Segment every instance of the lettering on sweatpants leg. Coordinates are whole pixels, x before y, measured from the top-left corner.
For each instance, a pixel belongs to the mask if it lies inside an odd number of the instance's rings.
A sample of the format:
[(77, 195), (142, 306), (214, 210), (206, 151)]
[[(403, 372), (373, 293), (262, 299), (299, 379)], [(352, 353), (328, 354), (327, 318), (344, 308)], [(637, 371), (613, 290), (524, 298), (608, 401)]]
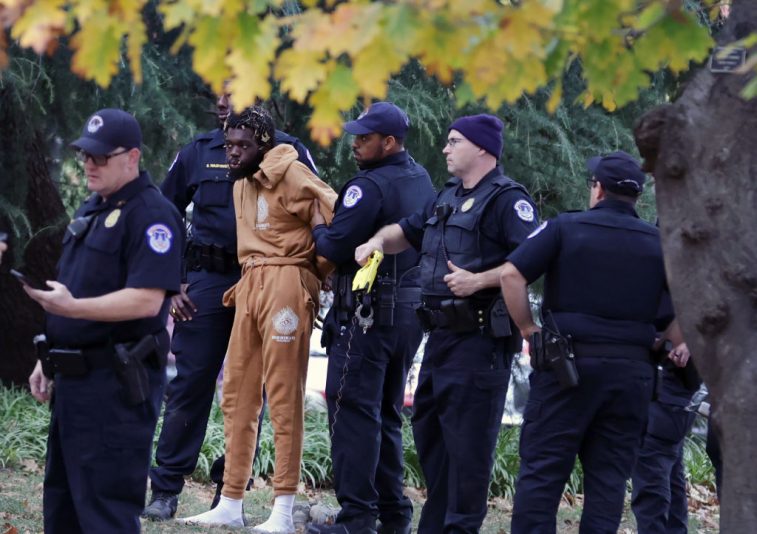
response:
[(295, 332), (299, 323), (299, 319), (293, 310), (289, 307), (285, 307), (274, 315), (273, 320), (272, 318), (274, 328), (280, 335), (273, 335), (272, 339), (279, 342), (286, 343), (292, 342), (295, 338), (295, 336), (290, 334)]

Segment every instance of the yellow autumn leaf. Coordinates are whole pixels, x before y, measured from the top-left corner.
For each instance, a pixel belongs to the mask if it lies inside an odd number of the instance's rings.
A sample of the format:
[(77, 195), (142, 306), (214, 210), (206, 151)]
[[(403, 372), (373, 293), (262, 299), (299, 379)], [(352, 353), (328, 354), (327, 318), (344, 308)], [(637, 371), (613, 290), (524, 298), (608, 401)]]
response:
[(229, 44), (233, 40), (235, 32), (230, 31), (231, 24), (225, 24), (223, 19), (204, 16), (198, 20), (188, 39), (189, 44), (193, 46), (194, 50), (192, 58), (194, 71), (204, 79), (211, 87), (214, 92), (219, 93), (223, 90), (224, 81), (229, 77), (230, 71), (226, 63)]
[(128, 28), (125, 24), (104, 12), (98, 12), (84, 22), (79, 31), (71, 38), (71, 45), (75, 52), (72, 59), (72, 71), (84, 78), (93, 80), (102, 87), (107, 87), (114, 76), (119, 70), (120, 52), (122, 39)]
[(342, 118), (339, 110), (333, 107), (316, 106), (308, 122), (308, 127), (311, 133), (311, 138), (322, 146), (326, 147), (341, 134), (342, 128)]
[(166, 30), (169, 31), (191, 22), (198, 16), (194, 6), (194, 2), (190, 0), (178, 0), (169, 3), (165, 2), (159, 3), (158, 10), (163, 17), (163, 25)]
[(333, 57), (337, 57), (343, 53), (353, 54), (363, 49), (379, 32), (379, 24), (381, 8), (381, 3), (373, 3), (362, 5), (354, 3), (341, 3), (332, 15), (330, 20), (331, 30), (331, 35), (326, 46)]
[(416, 51), (424, 67), (429, 73), (437, 76), (442, 82), (447, 84), (451, 83), (454, 70), (461, 67), (465, 62), (465, 56), (474, 34), (482, 30), (474, 25), (461, 23), (457, 25), (450, 20), (437, 14), (432, 13), (426, 15), (420, 26), (415, 46)]
[(281, 53), (276, 63), (274, 74), (281, 82), (281, 89), (297, 102), (304, 102), (309, 92), (315, 89), (325, 78), (328, 70), (322, 60), (322, 54), (318, 52), (290, 48)]
[(20, 46), (31, 48), (38, 54), (46, 52), (52, 41), (62, 34), (66, 25), (67, 17), (65, 10), (65, 0), (36, 0), (29, 5), (15, 22), (11, 30), (11, 36), (19, 41)]
[(316, 9), (311, 9), (300, 15), (291, 17), (292, 25), (292, 36), (294, 40), (294, 48), (298, 50), (305, 50), (315, 52), (324, 52), (328, 49), (328, 44), (332, 36), (331, 21), (329, 14), (324, 13)]
[(554, 114), (558, 107), (562, 98), (562, 85), (561, 81), (558, 81), (555, 86), (550, 92), (550, 96), (546, 104), (546, 109), (550, 114)]
[(399, 71), (404, 63), (408, 60), (407, 55), (401, 55), (391, 42), (380, 33), (379, 36), (361, 51), (353, 56), (353, 68), (354, 76), (362, 93), (367, 96), (384, 99), (387, 93), (387, 84), (391, 76)]
[(232, 50), (226, 61), (233, 75), (228, 85), (228, 89), (233, 96), (234, 107), (238, 111), (255, 103), (256, 99), (267, 99), (270, 94), (270, 77), (271, 65), (279, 42), (278, 35), (278, 27), (274, 18), (270, 16), (259, 22), (256, 16), (243, 14), (238, 19), (238, 30), (236, 38), (232, 45)]
[(127, 41), (127, 55), (134, 80), (137, 84), (142, 84), (142, 65), (141, 61), (142, 49), (144, 45), (147, 41), (146, 28), (141, 19), (130, 24), (128, 33), (126, 37)]
[(551, 28), (555, 13), (537, 2), (529, 5), (529, 9), (520, 8), (508, 10), (501, 23), (501, 30), (497, 35), (497, 41), (498, 47), (505, 48), (516, 60), (524, 60), (530, 56), (540, 59), (546, 56), (545, 44), (546, 40), (544, 30)]

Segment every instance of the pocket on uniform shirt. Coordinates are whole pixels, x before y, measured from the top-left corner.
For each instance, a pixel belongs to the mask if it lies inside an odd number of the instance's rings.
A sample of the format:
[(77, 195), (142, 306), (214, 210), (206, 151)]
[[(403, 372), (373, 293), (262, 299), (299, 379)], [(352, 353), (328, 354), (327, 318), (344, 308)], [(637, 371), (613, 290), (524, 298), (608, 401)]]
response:
[(115, 228), (111, 229), (99, 228), (91, 230), (85, 239), (85, 243), (87, 247), (103, 253), (112, 254), (118, 250), (121, 244), (121, 232)]
[(233, 183), (224, 178), (218, 177), (203, 180), (201, 181), (195, 194), (193, 200), (199, 207), (226, 206), (232, 206), (232, 193)]

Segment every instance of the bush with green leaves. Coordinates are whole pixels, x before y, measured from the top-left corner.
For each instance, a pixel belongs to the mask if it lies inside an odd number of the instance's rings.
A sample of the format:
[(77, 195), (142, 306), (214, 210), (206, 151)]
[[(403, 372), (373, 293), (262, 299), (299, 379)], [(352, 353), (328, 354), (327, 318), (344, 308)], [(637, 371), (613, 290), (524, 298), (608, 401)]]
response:
[[(45, 458), (49, 413), (48, 405), (37, 403), (26, 390), (0, 387), (0, 467), (12, 467), (20, 465), (27, 459), (42, 464)], [(305, 416), (305, 436), (302, 461), (301, 481), (312, 488), (329, 487), (333, 482), (328, 421), (325, 411), (307, 410)], [(498, 437), (489, 496), (513, 498), (519, 466), (519, 428), (503, 426)], [(223, 415), (215, 402), (212, 408), (205, 440), (192, 478), (200, 482), (208, 482), (212, 462), (224, 452)], [(714, 473), (701, 438), (691, 437), (686, 440), (684, 451), (684, 462), (690, 482), (714, 488)], [(424, 481), (413, 439), (410, 421), (405, 417), (403, 428), (403, 441), (405, 465), (405, 485), (422, 489)], [(267, 478), (273, 475), (275, 460), (272, 428), (267, 415), (263, 424), (259, 452), (253, 468), (253, 476)], [(583, 492), (581, 462), (577, 462), (566, 487), (566, 493), (577, 494)], [(161, 416), (155, 436), (156, 447), (162, 421)]]

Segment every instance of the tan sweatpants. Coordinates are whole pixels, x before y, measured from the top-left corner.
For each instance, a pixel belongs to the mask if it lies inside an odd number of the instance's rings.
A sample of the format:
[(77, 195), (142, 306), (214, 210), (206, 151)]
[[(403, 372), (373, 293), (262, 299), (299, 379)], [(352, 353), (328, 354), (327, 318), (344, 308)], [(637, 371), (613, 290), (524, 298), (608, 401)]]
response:
[(295, 494), (299, 480), (303, 441), (305, 385), (313, 320), (317, 311), (320, 282), (314, 274), (305, 268), (292, 265), (257, 265), (245, 269), (239, 283), (224, 295), (224, 305), (236, 307), (224, 374), (222, 404), (226, 453), (223, 495), (229, 498), (242, 499), (252, 469), (264, 383), (268, 400), (270, 417), (274, 431), (275, 465), (273, 484), (275, 495)]

